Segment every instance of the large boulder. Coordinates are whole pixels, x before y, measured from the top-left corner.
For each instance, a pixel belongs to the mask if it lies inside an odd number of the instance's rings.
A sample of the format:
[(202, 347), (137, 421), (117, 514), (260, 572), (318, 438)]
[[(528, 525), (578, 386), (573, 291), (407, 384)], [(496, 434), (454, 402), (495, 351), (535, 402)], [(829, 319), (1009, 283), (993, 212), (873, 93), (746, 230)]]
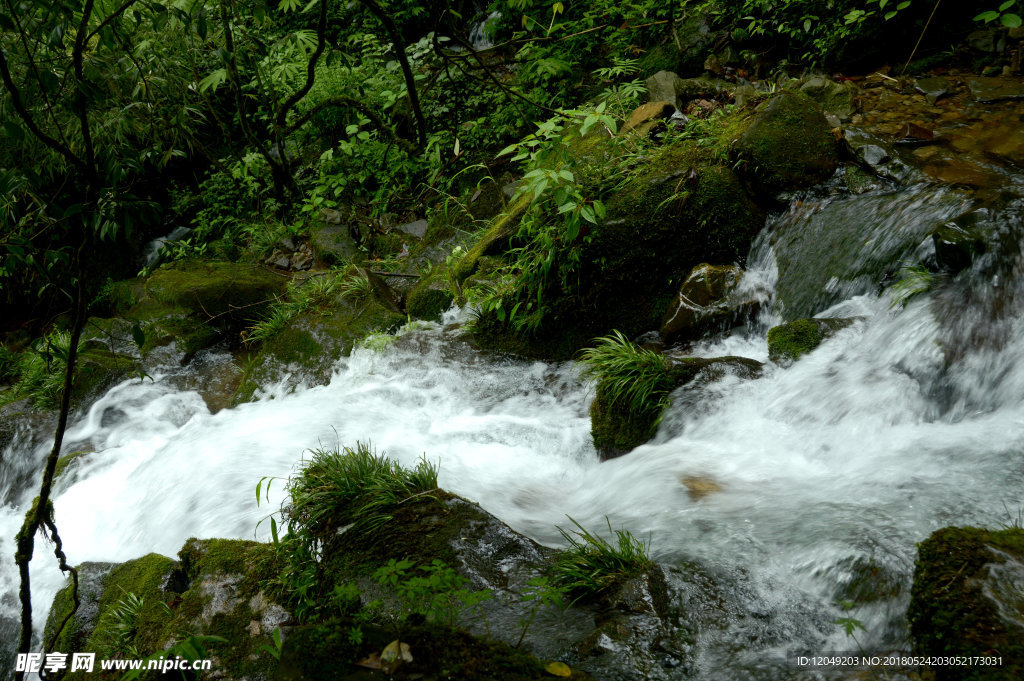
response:
[(1024, 530), (1018, 527), (997, 531), (966, 527), (947, 527), (936, 531), (925, 541), (919, 544), (908, 616), (916, 655), (941, 657), (945, 656), (998, 658), (998, 664), (978, 663), (967, 665), (936, 665), (933, 669), (937, 681), (1007, 681), (1024, 678)]
[(809, 187), (828, 179), (834, 172), (838, 164), (837, 142), (820, 107), (804, 94), (784, 90), (761, 103), (731, 131), (730, 153), (739, 164), (741, 175), (761, 197), (772, 197), (783, 191)]

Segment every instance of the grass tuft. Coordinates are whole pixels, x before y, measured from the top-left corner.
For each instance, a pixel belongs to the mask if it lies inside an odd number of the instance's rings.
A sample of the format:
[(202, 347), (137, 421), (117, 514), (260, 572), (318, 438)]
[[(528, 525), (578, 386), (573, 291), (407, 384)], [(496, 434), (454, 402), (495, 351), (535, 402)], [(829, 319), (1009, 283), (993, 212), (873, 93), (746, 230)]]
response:
[(576, 600), (597, 598), (629, 578), (640, 574), (655, 564), (649, 559), (648, 546), (627, 530), (613, 530), (607, 518), (609, 532), (615, 537), (615, 545), (590, 532), (572, 518), (568, 518), (577, 529), (570, 532), (560, 527), (559, 531), (570, 547), (559, 553), (552, 562), (551, 571), (555, 583), (566, 589)]
[(285, 511), (290, 528), (298, 526), (317, 536), (325, 536), (350, 524), (360, 531), (371, 531), (391, 521), (397, 506), (415, 497), (428, 496), (437, 489), (438, 466), (422, 458), (414, 468), (408, 469), (380, 454), (376, 454), (368, 445), (357, 443), (355, 448), (313, 450), (311, 459), (297, 476), (290, 479), (286, 488), (292, 503)]
[(580, 360), (584, 376), (596, 379), (610, 404), (621, 403), (636, 413), (655, 406), (665, 407), (668, 403), (668, 396), (673, 386), (664, 356), (656, 352), (637, 347), (620, 332), (616, 331), (610, 336), (597, 339), (597, 346), (582, 351)]

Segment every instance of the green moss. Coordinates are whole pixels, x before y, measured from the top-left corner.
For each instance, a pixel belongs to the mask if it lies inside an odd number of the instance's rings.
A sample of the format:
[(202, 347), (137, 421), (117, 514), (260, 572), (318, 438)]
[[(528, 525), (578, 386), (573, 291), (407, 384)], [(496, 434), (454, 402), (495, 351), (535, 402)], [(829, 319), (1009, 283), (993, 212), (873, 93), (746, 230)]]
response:
[(454, 296), (446, 289), (442, 273), (442, 268), (436, 266), (427, 277), (422, 278), (406, 297), (406, 312), (414, 318), (430, 321), (438, 321), (443, 313), (450, 308), (454, 300)]
[(591, 429), (594, 446), (604, 459), (611, 458), (624, 454), (649, 440), (654, 434), (663, 409), (660, 405), (639, 412), (632, 410), (625, 404), (620, 401), (612, 402), (608, 400), (606, 387), (599, 384), (595, 398), (590, 407)]
[(169, 603), (172, 595), (163, 590), (163, 585), (176, 566), (175, 562), (167, 557), (152, 553), (143, 557), (120, 564), (111, 570), (104, 583), (104, 590), (99, 602), (99, 620), (85, 647), (86, 651), (101, 651), (107, 649), (112, 635), (113, 622), (108, 616), (112, 608), (128, 594), (134, 594), (144, 601), (135, 619), (136, 631), (132, 641), (141, 654), (148, 655), (162, 648), (166, 641), (167, 614), (162, 604)]
[(840, 330), (849, 326), (854, 319), (804, 319), (798, 320), (774, 327), (769, 330), (767, 337), (769, 357), (773, 362), (786, 364), (795, 361), (800, 357), (816, 348), (822, 341)]
[(509, 241), (518, 231), (520, 221), (530, 203), (530, 197), (522, 194), (508, 207), (508, 211), (496, 217), (492, 222), (490, 227), (470, 250), (453, 268), (453, 275), (456, 281), (462, 282), (476, 271), (479, 261), (482, 256), (503, 252), (508, 246)]
[(90, 451), (78, 451), (66, 455), (59, 458), (54, 473), (54, 480), (59, 479), (72, 463), (83, 457), (93, 453)]
[(838, 158), (835, 139), (820, 108), (806, 96), (792, 91), (782, 91), (759, 105), (750, 116), (739, 120), (724, 131), (733, 158), (739, 165), (744, 179), (756, 189), (759, 195), (769, 198), (782, 191), (808, 187), (821, 182), (831, 176), (837, 166)]
[(653, 392), (649, 405), (641, 409), (632, 408), (625, 400), (611, 400), (609, 387), (604, 381), (600, 381), (590, 409), (592, 438), (596, 448), (603, 459), (612, 458), (626, 453), (646, 442), (654, 435), (666, 405), (667, 393), (691, 381), (702, 371), (710, 378), (719, 378), (729, 366), (743, 377), (753, 377), (761, 372), (761, 364), (757, 361), (740, 357), (728, 356), (718, 358), (683, 358), (666, 361), (664, 377), (657, 390)]
[(95, 395), (129, 376), (138, 372), (141, 368), (140, 363), (132, 357), (98, 349), (90, 349), (81, 353), (75, 368), (75, 378), (72, 389), (72, 402), (80, 404), (86, 397)]
[(1006, 681), (1024, 678), (1024, 633), (1018, 623), (1011, 624), (1000, 614), (997, 605), (986, 593), (986, 580), (991, 578), (988, 566), (1001, 564), (1007, 559), (998, 552), (1008, 554), (1018, 561), (1024, 560), (1024, 530), (1017, 528), (995, 531), (968, 527), (960, 528), (950, 527), (938, 530), (919, 546), (908, 616), (916, 652), (923, 655), (998, 656), (1002, 658), (1002, 666), (940, 666), (934, 668), (938, 681)]
[(375, 298), (367, 296), (356, 300), (343, 296), (326, 308), (309, 310), (298, 315), (282, 330), (263, 343), (247, 365), (245, 374), (232, 400), (235, 405), (250, 400), (258, 388), (291, 376), (304, 379), (326, 382), (337, 359), (350, 353), (356, 342), (374, 332), (389, 332), (401, 326), (406, 318), (385, 308)]
[(221, 327), (237, 326), (256, 318), (283, 290), (286, 279), (257, 266), (224, 262), (179, 261), (159, 268), (146, 282), (146, 291), (152, 299), (168, 307), (181, 308), (190, 312), (203, 321)]

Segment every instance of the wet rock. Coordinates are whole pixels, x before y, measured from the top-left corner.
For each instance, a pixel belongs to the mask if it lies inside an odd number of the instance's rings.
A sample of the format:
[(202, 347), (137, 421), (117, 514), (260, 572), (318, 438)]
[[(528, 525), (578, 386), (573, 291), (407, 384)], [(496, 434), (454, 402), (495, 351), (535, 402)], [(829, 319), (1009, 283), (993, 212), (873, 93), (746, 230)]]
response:
[(929, 77), (918, 79), (915, 84), (915, 89), (920, 93), (924, 95), (929, 104), (934, 105), (941, 98), (951, 93), (952, 89), (949, 83), (946, 79), (939, 77)]
[(896, 135), (896, 140), (897, 144), (912, 145), (924, 144), (934, 141), (935, 137), (934, 130), (912, 123), (906, 123)]
[(838, 83), (828, 78), (821, 76), (813, 76), (805, 81), (799, 88), (801, 92), (817, 103), (826, 115), (832, 114), (841, 122), (848, 122), (857, 109), (856, 100), (858, 89), (852, 82)]
[(743, 296), (737, 294), (743, 271), (737, 266), (713, 266), (705, 263), (697, 266), (688, 275), (662, 321), (659, 331), (662, 341), (668, 344), (688, 340), (694, 340), (709, 332), (724, 329), (755, 314), (761, 305), (753, 295)]
[(345, 214), (338, 210), (324, 211), (322, 222), (314, 222), (310, 227), (310, 243), (315, 254), (327, 264), (344, 264), (359, 261), (363, 255), (360, 247), (364, 240), (362, 231), (358, 224), (349, 220)]
[(877, 168), (890, 162), (893, 159), (888, 150), (883, 147), (873, 144), (866, 144), (857, 148), (857, 154), (860, 159), (873, 168)]
[(1007, 681), (1024, 678), (1024, 530), (1017, 528), (994, 531), (968, 527), (948, 527), (936, 531), (918, 546), (908, 617), (916, 654), (932, 656), (1000, 656), (1000, 665), (980, 667), (937, 666), (933, 668), (938, 681), (970, 680)]
[[(101, 601), (109, 574), (116, 564), (112, 563), (87, 562), (77, 566), (79, 585), (78, 593), (80, 602), (78, 609), (61, 631), (53, 648), (62, 652), (82, 651), (87, 650), (86, 645), (95, 630), (101, 614)], [(48, 642), (56, 634), (57, 628), (69, 612), (72, 601), (70, 592), (66, 589), (58, 594), (49, 612), (43, 635)]]
[(824, 340), (832, 336), (839, 331), (848, 327), (856, 320), (852, 318), (813, 318), (799, 320), (775, 327), (769, 330), (767, 338), (770, 359), (780, 365), (787, 366), (815, 348)]
[(146, 292), (156, 301), (164, 305), (184, 309), (217, 326), (246, 323), (260, 314), (283, 291), (284, 279), (259, 267), (244, 264), (220, 262), (177, 262), (160, 267), (145, 283)]
[(939, 268), (951, 273), (956, 273), (969, 267), (974, 258), (985, 251), (985, 242), (980, 236), (960, 226), (955, 220), (938, 228), (932, 235), (936, 263)]
[(645, 80), (645, 84), (648, 89), (648, 98), (650, 102), (668, 102), (682, 111), (690, 100), (699, 98), (716, 99), (729, 96), (734, 88), (732, 84), (722, 80), (707, 78), (693, 78), (683, 79), (673, 72), (661, 71)]
[(408, 314), (414, 318), (430, 321), (439, 321), (443, 313), (451, 307), (454, 301), (454, 297), (447, 287), (440, 269), (437, 269), (424, 278), (411, 290), (406, 298), (406, 309)]
[(620, 130), (619, 136), (632, 132), (644, 136), (649, 134), (658, 121), (672, 116), (676, 110), (674, 105), (667, 101), (648, 102), (635, 109)]
[(424, 219), (420, 219), (412, 222), (403, 224), (398, 226), (397, 230), (404, 233), (419, 239), (422, 239), (425, 235), (429, 225), (428, 221)]
[(987, 103), (1009, 100), (1017, 100), (1024, 99), (1024, 82), (1018, 79), (1008, 79), (991, 77), (987, 78), (979, 77), (970, 80), (969, 87), (971, 94), (975, 101)]
[(1005, 43), (1001, 40), (1000, 31), (994, 28), (990, 28), (973, 31), (966, 38), (967, 45), (978, 52), (991, 53), (1000, 52), (1005, 48)]

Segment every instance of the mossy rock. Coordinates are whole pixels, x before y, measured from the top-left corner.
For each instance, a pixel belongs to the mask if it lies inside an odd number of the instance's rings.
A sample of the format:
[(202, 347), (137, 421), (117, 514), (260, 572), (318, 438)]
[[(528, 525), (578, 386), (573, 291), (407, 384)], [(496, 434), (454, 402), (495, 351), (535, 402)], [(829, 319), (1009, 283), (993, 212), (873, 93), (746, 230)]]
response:
[(83, 406), (86, 400), (97, 396), (115, 384), (140, 371), (141, 365), (137, 358), (100, 349), (87, 349), (80, 354), (75, 369), (75, 378), (72, 389), (72, 405)]
[[(544, 293), (545, 314), (541, 327), (530, 337), (514, 333), (498, 319), (481, 318), (476, 325), (478, 341), (484, 348), (563, 360), (595, 338), (617, 328), (630, 337), (659, 326), (661, 318), (679, 287), (678, 277), (702, 262), (738, 262), (746, 256), (752, 240), (763, 226), (765, 214), (750, 198), (720, 151), (683, 141), (654, 151), (607, 203), (607, 220), (592, 228), (580, 255), (579, 286), (563, 291), (555, 280)], [(591, 134), (572, 152), (592, 163), (599, 163), (609, 143), (599, 135)]]
[(79, 606), (77, 611), (63, 624), (64, 620), (71, 611), (73, 603), (72, 589), (69, 585), (58, 592), (50, 609), (43, 633), (44, 640), (51, 641), (59, 626), (64, 624), (55, 642), (53, 649), (62, 652), (84, 651), (100, 617), (100, 603), (107, 577), (116, 564), (112, 563), (102, 563), (88, 562), (77, 566), (79, 582)]
[(767, 338), (769, 357), (772, 361), (787, 366), (815, 348), (825, 339), (850, 326), (856, 320), (852, 318), (830, 318), (824, 319), (813, 318), (798, 320), (769, 329)]
[[(457, 679), (485, 679), (489, 681), (526, 681), (558, 678), (545, 671), (543, 662), (525, 652), (504, 643), (474, 637), (467, 633), (439, 625), (426, 624), (404, 627), (400, 641), (408, 645), (413, 659), (397, 670), (397, 678), (417, 678), (426, 680)], [(357, 644), (348, 636), (354, 625), (349, 621), (341, 621), (293, 629), (285, 641), (275, 681), (348, 681), (382, 677), (353, 671), (353, 663), (379, 652), (397, 637), (394, 630), (365, 625), (361, 627), (362, 640)], [(569, 678), (581, 681), (592, 677), (576, 669)]]
[(1014, 528), (996, 531), (967, 527), (948, 527), (936, 531), (919, 546), (908, 616), (916, 654), (930, 656), (996, 656), (1001, 658), (1001, 666), (937, 666), (933, 668), (937, 681), (1009, 681), (1024, 678), (1024, 627), (1020, 624), (1024, 609), (1024, 594), (1019, 589), (1024, 574), (1024, 529)]
[(159, 267), (146, 281), (145, 290), (153, 300), (167, 307), (187, 310), (204, 322), (219, 328), (238, 328), (255, 319), (281, 294), (287, 279), (258, 266), (226, 262), (180, 261)]
[[(172, 559), (155, 553), (117, 565), (89, 563), (79, 566), (81, 607), (61, 632), (54, 649), (65, 653), (80, 652), (96, 652), (99, 658), (125, 654), (129, 651), (117, 649), (117, 626), (111, 612), (131, 594), (141, 599), (141, 606), (135, 611), (132, 644), (144, 655), (154, 652), (165, 642), (166, 611), (164, 606), (170, 602), (173, 595), (164, 590), (164, 585), (177, 565)], [(72, 588), (70, 584), (58, 593), (50, 610), (44, 636), (49, 639), (70, 611), (72, 603)], [(92, 678), (88, 673), (78, 672), (64, 677), (70, 679)]]
[[(598, 385), (595, 398), (590, 407), (591, 431), (594, 445), (603, 461), (622, 455), (643, 444), (653, 437), (665, 406), (656, 402), (638, 412), (620, 400), (611, 400), (607, 384), (601, 380)], [(762, 364), (754, 360), (741, 357), (727, 356), (718, 358), (688, 358), (674, 359), (666, 358), (664, 379), (661, 383), (660, 389), (669, 392), (692, 381), (700, 375), (710, 380), (715, 380), (731, 371), (744, 378), (751, 378), (760, 375)]]
[(349, 355), (357, 342), (374, 332), (390, 332), (400, 327), (407, 319), (386, 308), (373, 296), (365, 295), (357, 300), (339, 295), (330, 306), (304, 312), (293, 319), (286, 328), (262, 343), (247, 364), (245, 374), (232, 400), (233, 406), (250, 400), (258, 388), (285, 379), (293, 382), (306, 381), (325, 383), (329, 380), (334, 363), (341, 357)]
[(439, 321), (442, 314), (450, 308), (454, 301), (454, 297), (447, 287), (444, 280), (441, 267), (437, 267), (427, 276), (422, 279), (408, 294), (405, 301), (406, 311), (411, 317), (428, 321)]
[(809, 187), (828, 179), (834, 172), (838, 163), (837, 143), (821, 110), (812, 100), (800, 93), (784, 90), (758, 105), (750, 115), (730, 131), (730, 154), (738, 162), (744, 181), (754, 188), (756, 194), (766, 198), (775, 197), (779, 192)]

